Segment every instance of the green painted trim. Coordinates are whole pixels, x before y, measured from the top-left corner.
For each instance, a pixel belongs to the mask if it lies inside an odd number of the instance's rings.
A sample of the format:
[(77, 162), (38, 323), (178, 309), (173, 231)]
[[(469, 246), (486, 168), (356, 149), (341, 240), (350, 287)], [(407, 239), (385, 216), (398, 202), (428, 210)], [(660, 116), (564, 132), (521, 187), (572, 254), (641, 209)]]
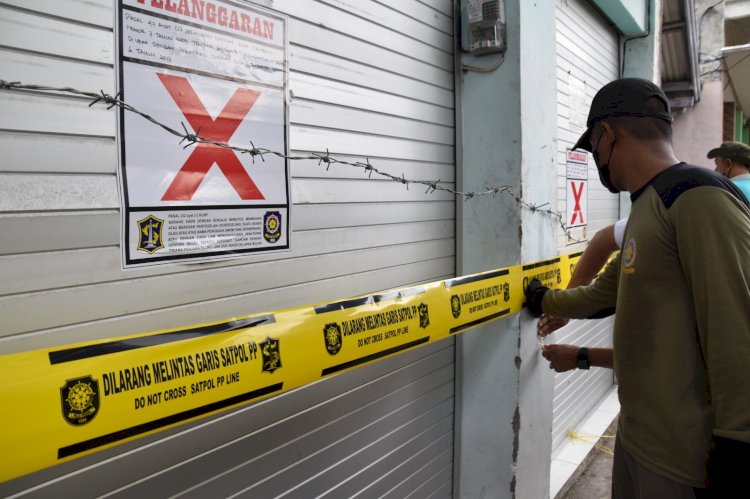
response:
[(646, 20), (646, 8), (647, 0), (591, 0), (608, 18), (621, 33), (626, 36), (640, 35), (645, 34), (647, 29)]

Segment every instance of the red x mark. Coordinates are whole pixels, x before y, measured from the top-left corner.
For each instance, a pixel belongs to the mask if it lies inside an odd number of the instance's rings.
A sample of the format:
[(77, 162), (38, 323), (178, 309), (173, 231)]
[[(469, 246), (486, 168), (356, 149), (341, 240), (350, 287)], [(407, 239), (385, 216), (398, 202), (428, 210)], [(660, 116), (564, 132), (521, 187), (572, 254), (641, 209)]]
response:
[[(220, 142), (228, 142), (259, 97), (260, 92), (243, 88), (237, 89), (215, 120), (211, 118), (201, 101), (186, 78), (158, 73), (157, 75), (195, 132), (202, 137)], [(242, 200), (265, 199), (233, 151), (210, 144), (199, 143), (183, 165), (162, 197), (163, 201), (180, 200), (190, 200), (193, 196), (213, 164), (216, 163)]]
[(571, 181), (571, 186), (573, 193), (575, 204), (572, 218), (570, 224), (574, 224), (577, 216), (580, 216), (581, 223), (585, 223), (580, 203), (584, 186), (584, 182), (581, 182), (578, 192), (576, 192), (576, 187), (575, 182)]

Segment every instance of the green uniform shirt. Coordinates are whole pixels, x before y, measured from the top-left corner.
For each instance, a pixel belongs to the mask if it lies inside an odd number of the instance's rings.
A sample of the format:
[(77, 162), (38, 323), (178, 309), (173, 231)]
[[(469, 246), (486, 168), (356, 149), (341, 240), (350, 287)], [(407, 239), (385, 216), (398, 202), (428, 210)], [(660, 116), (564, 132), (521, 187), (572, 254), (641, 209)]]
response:
[(621, 406), (619, 433), (622, 445), (639, 463), (660, 475), (691, 486), (704, 486), (710, 434), (750, 442), (750, 211), (747, 200), (731, 182), (704, 168), (678, 164), (659, 174), (631, 197), (633, 203), (621, 253), (590, 287), (546, 292), (542, 305), (545, 314), (584, 319), (616, 305), (614, 329), (614, 367), (618, 381)]

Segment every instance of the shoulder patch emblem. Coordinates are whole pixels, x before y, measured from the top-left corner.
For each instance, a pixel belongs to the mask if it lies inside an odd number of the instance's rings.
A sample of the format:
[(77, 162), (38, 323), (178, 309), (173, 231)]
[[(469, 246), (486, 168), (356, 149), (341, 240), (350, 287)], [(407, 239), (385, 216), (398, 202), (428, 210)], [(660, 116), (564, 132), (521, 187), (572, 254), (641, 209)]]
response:
[(635, 239), (631, 237), (628, 241), (623, 250), (622, 259), (622, 266), (624, 274), (631, 274), (635, 272), (635, 262), (637, 254), (636, 243)]

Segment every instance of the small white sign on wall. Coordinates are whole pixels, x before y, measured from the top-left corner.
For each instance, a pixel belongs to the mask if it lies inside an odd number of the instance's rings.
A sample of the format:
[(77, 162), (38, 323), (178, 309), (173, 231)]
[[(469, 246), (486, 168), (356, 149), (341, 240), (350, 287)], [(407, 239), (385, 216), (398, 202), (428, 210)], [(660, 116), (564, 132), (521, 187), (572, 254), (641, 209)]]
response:
[(585, 232), (588, 221), (588, 153), (581, 151), (566, 150), (566, 195), (567, 213), (566, 224), (568, 228), (577, 228), (582, 237), (572, 236), (581, 239), (585, 238)]

